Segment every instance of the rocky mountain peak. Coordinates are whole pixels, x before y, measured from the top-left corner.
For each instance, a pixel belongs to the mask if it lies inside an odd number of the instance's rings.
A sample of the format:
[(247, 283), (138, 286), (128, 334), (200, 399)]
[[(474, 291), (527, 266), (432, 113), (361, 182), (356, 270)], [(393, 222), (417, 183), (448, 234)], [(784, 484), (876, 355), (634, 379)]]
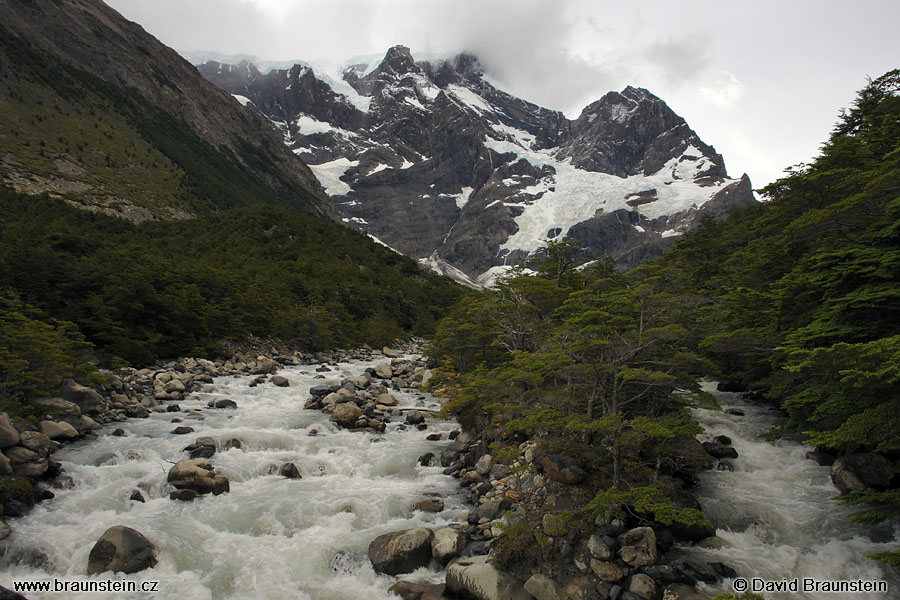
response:
[(388, 49), (383, 60), (376, 71), (382, 73), (392, 73), (396, 75), (400, 75), (418, 70), (409, 48), (402, 45), (396, 45)]
[(369, 233), (396, 250), (472, 284), (486, 284), (518, 260), (526, 260), (549, 240), (586, 240), (582, 260), (591, 260), (608, 251), (625, 267), (659, 255), (709, 206), (719, 215), (735, 205), (754, 201), (749, 181), (729, 179), (721, 157), (660, 99), (646, 89), (629, 86), (619, 92), (611, 91), (585, 109), (576, 121), (502, 91), (484, 79), (478, 58), (470, 54), (416, 61), (408, 47), (394, 46), (379, 61), (347, 66), (337, 87), (314, 67), (304, 77), (304, 102), (291, 102), (296, 90), (286, 95), (284, 73), (268, 73), (269, 87), (257, 83), (247, 96), (280, 128), (293, 151), (311, 165), (348, 224)]
[(682, 118), (678, 115), (662, 100), (645, 89), (629, 86), (620, 92), (611, 91), (584, 109), (578, 119), (572, 123), (571, 135), (559, 152), (560, 158), (571, 158), (576, 167), (587, 170), (613, 174), (621, 177), (656, 174), (669, 160), (677, 159), (690, 149), (695, 158), (705, 157), (709, 161), (706, 176), (722, 178), (726, 175), (722, 158), (712, 147), (704, 143)]

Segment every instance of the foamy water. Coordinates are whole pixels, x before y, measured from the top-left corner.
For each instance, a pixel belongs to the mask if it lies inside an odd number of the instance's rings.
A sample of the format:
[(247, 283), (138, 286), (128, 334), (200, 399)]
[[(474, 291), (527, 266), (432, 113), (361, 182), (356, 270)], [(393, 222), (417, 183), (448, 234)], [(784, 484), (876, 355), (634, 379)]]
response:
[[(784, 415), (772, 407), (743, 400), (739, 394), (716, 392), (711, 384), (706, 389), (714, 393), (723, 409), (734, 408), (745, 412), (745, 417), (697, 408), (693, 413), (709, 435), (727, 435), (740, 456), (729, 460), (735, 471), (710, 471), (702, 474), (698, 497), (706, 513), (717, 527), (717, 535), (724, 542), (720, 549), (691, 549), (692, 554), (707, 561), (721, 561), (737, 570), (739, 577), (776, 581), (799, 579), (800, 592), (764, 593), (767, 598), (831, 600), (845, 598), (881, 600), (900, 598), (900, 577), (891, 567), (867, 558), (867, 554), (896, 549), (900, 544), (900, 527), (884, 525), (874, 527), (855, 524), (848, 520), (853, 510), (829, 500), (840, 493), (830, 480), (830, 467), (822, 466), (804, 457), (812, 448), (793, 441), (767, 442), (757, 436), (784, 422)], [(802, 592), (803, 577), (822, 581), (844, 580), (885, 581), (889, 592), (844, 594)], [(732, 592), (733, 580), (726, 580), (722, 589)]]
[[(291, 387), (248, 386), (253, 376), (219, 378), (180, 404), (183, 410), (200, 409), (204, 419), (194, 419), (182, 413), (153, 413), (150, 418), (115, 424), (103, 430), (99, 439), (68, 446), (55, 455), (77, 484), (71, 490), (54, 490), (56, 497), (39, 505), (24, 518), (12, 520), (13, 535), (0, 544), (1, 583), (10, 589), (15, 580), (121, 580), (124, 576), (107, 573), (88, 578), (85, 574), (91, 547), (109, 526), (124, 525), (139, 530), (156, 546), (157, 566), (123, 578), (136, 581), (159, 580), (158, 594), (78, 594), (78, 598), (156, 598), (225, 599), (295, 598), (319, 600), (396, 599), (386, 591), (395, 578), (374, 572), (365, 554), (370, 541), (385, 532), (422, 526), (436, 527), (461, 519), (467, 514), (456, 480), (441, 473), (441, 467), (419, 467), (415, 461), (424, 452), (440, 453), (455, 422), (431, 420), (427, 431), (398, 430), (399, 418), (381, 435), (341, 430), (319, 411), (302, 409), (310, 387), (360, 373), (376, 363), (357, 361), (340, 365), (318, 380), (312, 367), (290, 367), (278, 372), (291, 381)], [(172, 462), (188, 457), (182, 449), (200, 436), (212, 436), (219, 448), (209, 462), (230, 480), (231, 492), (186, 503), (169, 499), (166, 478)], [(435, 399), (423, 392), (393, 392), (402, 406), (439, 407)], [(429, 494), (444, 497), (446, 510), (436, 514), (413, 511), (413, 504)], [(298, 465), (303, 477), (298, 480), (278, 476), (276, 468), (288, 460)], [(238, 410), (206, 409), (209, 399), (235, 399)], [(412, 578), (440, 579), (441, 573), (422, 568)], [(222, 444), (233, 437), (242, 441), (243, 449), (222, 450)], [(169, 433), (179, 425), (193, 426), (195, 432), (184, 436)], [(146, 503), (128, 500), (141, 482)], [(59, 593), (29, 593), (28, 598), (62, 598)], [(344, 551), (343, 567), (335, 571), (331, 561)], [(117, 426), (128, 431), (127, 438), (108, 435)], [(443, 432), (442, 441), (426, 441), (427, 434)], [(183, 423), (170, 422), (175, 416), (185, 419)]]

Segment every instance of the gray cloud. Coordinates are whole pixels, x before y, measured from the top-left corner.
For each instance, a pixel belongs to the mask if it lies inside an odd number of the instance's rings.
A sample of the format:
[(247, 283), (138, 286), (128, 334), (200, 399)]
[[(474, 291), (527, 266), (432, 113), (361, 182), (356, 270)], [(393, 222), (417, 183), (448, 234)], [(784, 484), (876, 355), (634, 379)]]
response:
[(627, 3), (604, 0), (188, 0), (107, 0), (110, 4), (176, 50), (250, 54), (275, 60), (298, 59), (339, 62), (357, 55), (382, 54), (393, 44), (405, 44), (415, 52), (452, 53), (466, 50), (478, 56), (487, 73), (502, 89), (538, 104), (577, 116), (582, 107), (611, 90), (630, 85), (644, 86), (668, 102), (709, 143), (722, 152), (735, 175), (748, 170), (756, 186), (780, 176), (782, 166), (809, 160), (830, 130), (839, 107), (849, 105), (867, 75), (877, 76), (895, 67), (900, 48), (894, 25), (900, 18), (900, 5), (879, 0), (856, 0), (853, 11), (876, 18), (848, 20), (845, 3), (834, 0), (758, 0), (753, 3), (700, 0), (684, 3), (655, 0)]

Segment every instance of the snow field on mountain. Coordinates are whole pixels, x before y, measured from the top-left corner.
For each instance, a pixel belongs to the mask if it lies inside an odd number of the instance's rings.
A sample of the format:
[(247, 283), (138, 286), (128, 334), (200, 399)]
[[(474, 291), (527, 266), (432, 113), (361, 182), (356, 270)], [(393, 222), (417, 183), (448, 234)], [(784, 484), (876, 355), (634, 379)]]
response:
[[(519, 229), (501, 245), (501, 250), (522, 250), (532, 253), (546, 244), (548, 230), (555, 228), (562, 229), (557, 239), (563, 239), (573, 225), (591, 218), (599, 211), (610, 213), (620, 209), (635, 210), (650, 219), (682, 212), (694, 207), (700, 207), (724, 186), (734, 182), (729, 179), (718, 185), (702, 187), (693, 182), (693, 177), (709, 165), (708, 160), (696, 148), (690, 147), (680, 158), (672, 159), (658, 172), (649, 176), (637, 175), (623, 178), (610, 174), (586, 171), (575, 168), (569, 159), (562, 161), (555, 158), (547, 151), (535, 151), (508, 140), (497, 140), (486, 136), (484, 146), (501, 154), (512, 153), (539, 168), (550, 165), (557, 173), (545, 177), (536, 184), (520, 190), (520, 194), (539, 195), (535, 200), (518, 203), (503, 202), (507, 206), (518, 206), (524, 211), (514, 219)], [(633, 208), (626, 204), (629, 195), (656, 188), (658, 200)], [(520, 131), (520, 139), (530, 134)]]
[(325, 189), (326, 193), (330, 196), (338, 196), (345, 195), (351, 191), (350, 187), (347, 183), (343, 182), (340, 178), (346, 171), (352, 167), (358, 166), (359, 161), (351, 161), (346, 158), (340, 158), (335, 160), (317, 165), (308, 165)]

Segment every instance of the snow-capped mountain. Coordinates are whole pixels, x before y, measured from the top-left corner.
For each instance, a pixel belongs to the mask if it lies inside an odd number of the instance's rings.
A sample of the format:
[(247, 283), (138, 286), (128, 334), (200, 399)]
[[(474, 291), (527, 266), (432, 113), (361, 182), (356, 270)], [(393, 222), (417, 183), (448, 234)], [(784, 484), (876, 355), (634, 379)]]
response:
[(475, 57), (464, 54), (445, 59), (415, 60), (408, 48), (395, 45), (381, 60), (361, 59), (333, 72), (303, 63), (263, 73), (246, 60), (234, 65), (209, 61), (197, 67), (205, 77), (269, 119), (289, 147), (312, 168), (347, 223), (365, 231), (391, 247), (459, 280), (486, 285), (507, 268), (538, 250), (549, 240), (580, 240), (583, 262), (609, 252), (621, 266), (630, 266), (661, 254), (706, 211), (720, 216), (732, 206), (755, 202), (748, 177), (729, 179), (722, 158), (661, 100), (646, 90), (629, 87), (621, 92), (611, 92), (587, 107), (574, 122), (559, 112), (543, 108), (501, 91), (485, 78)]

